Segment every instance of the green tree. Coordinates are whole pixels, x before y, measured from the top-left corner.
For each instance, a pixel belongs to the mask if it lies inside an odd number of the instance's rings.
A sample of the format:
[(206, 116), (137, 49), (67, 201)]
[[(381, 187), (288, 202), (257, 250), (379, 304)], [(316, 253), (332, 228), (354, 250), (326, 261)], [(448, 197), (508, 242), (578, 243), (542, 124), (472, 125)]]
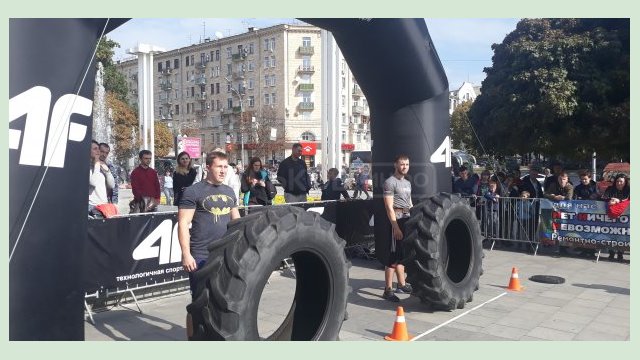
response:
[(630, 29), (628, 19), (525, 19), (519, 22), (515, 30), (507, 36), (502, 43), (493, 45), (493, 65), (485, 69), (487, 76), (482, 85), (482, 93), (475, 101), (469, 114), (474, 127), (485, 147), (501, 154), (534, 152), (583, 159), (593, 151), (606, 156), (628, 158), (630, 117), (629, 113)]
[(455, 109), (451, 116), (451, 127), (452, 147), (458, 149), (465, 148), (468, 152), (478, 154), (477, 142), (468, 115), (468, 113), (472, 105), (472, 101), (465, 101), (455, 108)]
[(154, 152), (155, 156), (160, 157), (166, 157), (173, 148), (173, 134), (171, 130), (164, 122), (155, 121), (154, 130), (154, 143), (155, 141)]
[(103, 83), (105, 90), (116, 95), (119, 100), (126, 101), (128, 90), (125, 76), (117, 71), (112, 59), (114, 54), (114, 48), (118, 48), (120, 47), (119, 43), (104, 37), (99, 42), (96, 54), (96, 61), (102, 63), (104, 68), (104, 74)]
[(114, 157), (119, 165), (128, 170), (128, 162), (130, 158), (137, 156), (140, 149), (138, 119), (136, 114), (127, 104), (122, 101), (113, 93), (107, 92), (106, 96), (107, 106), (110, 110), (111, 117), (113, 122), (112, 132), (114, 139)]

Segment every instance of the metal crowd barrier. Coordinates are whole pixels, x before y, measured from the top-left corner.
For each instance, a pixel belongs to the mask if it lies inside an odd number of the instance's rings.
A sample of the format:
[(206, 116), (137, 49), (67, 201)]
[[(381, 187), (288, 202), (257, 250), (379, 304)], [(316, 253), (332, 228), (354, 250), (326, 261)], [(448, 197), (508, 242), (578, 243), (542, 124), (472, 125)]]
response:
[(523, 244), (533, 251), (533, 255), (537, 254), (540, 243), (538, 232), (538, 225), (540, 221), (540, 199), (534, 198), (521, 198), (499, 197), (497, 203), (489, 204), (490, 201), (482, 196), (464, 196), (469, 202), (470, 206), (476, 208), (476, 215), (480, 223), (481, 233), (485, 240), (491, 242), (491, 250), (494, 248), (496, 241), (505, 241)]

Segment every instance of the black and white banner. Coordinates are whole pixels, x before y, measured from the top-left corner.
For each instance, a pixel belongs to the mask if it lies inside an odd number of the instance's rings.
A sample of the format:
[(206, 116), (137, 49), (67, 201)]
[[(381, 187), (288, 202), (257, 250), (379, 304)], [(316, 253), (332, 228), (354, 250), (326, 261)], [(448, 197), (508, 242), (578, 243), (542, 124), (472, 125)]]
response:
[(151, 214), (102, 220), (98, 219), (89, 221), (88, 232), (89, 236), (85, 251), (84, 289), (88, 293), (107, 289), (111, 290), (131, 288), (167, 282), (188, 276), (182, 268), (181, 261), (181, 253), (177, 233), (177, 213), (166, 214)]
[[(181, 267), (181, 252), (177, 232), (177, 212), (172, 212), (106, 219), (89, 220), (88, 233), (88, 240), (85, 246), (83, 284), (86, 294), (97, 291), (130, 289), (168, 282), (187, 277), (187, 273)], [(370, 201), (350, 201), (344, 202), (310, 203), (295, 205), (310, 211), (321, 213), (323, 218), (336, 224), (336, 233), (346, 241), (348, 246), (373, 240), (373, 228), (371, 222), (372, 213)], [(259, 211), (267, 208), (259, 207), (249, 211)], [(246, 212), (241, 208), (241, 216)]]

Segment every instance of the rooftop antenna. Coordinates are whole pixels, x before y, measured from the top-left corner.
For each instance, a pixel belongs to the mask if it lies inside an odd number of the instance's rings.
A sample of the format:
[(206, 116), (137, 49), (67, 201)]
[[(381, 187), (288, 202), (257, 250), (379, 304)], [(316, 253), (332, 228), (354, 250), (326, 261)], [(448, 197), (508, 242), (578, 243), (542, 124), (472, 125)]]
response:
[(206, 23), (204, 20), (202, 23), (203, 31), (203, 36), (202, 34), (203, 41), (206, 37)]

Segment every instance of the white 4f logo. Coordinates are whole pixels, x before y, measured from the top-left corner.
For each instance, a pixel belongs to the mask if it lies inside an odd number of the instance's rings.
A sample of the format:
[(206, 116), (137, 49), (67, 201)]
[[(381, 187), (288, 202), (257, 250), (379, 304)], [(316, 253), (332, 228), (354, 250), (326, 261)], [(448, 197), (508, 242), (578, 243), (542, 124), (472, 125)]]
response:
[[(54, 103), (50, 121), (48, 121), (51, 101), (51, 92), (47, 87), (36, 86), (8, 100), (9, 102), (9, 124), (26, 114), (26, 119), (24, 131), (9, 128), (9, 149), (21, 149), (19, 163), (21, 165), (39, 166), (43, 165), (43, 152), (45, 166), (64, 168), (67, 140), (80, 142), (85, 138), (87, 131), (87, 126), (69, 121), (72, 114), (78, 114), (90, 117), (92, 110), (92, 101), (83, 97), (72, 94), (63, 95)], [(47, 126), (49, 130), (46, 141), (46, 153), (44, 151)]]
[(444, 162), (446, 167), (451, 167), (451, 145), (449, 136), (447, 136), (439, 147), (435, 151), (430, 157), (430, 162), (435, 163), (440, 163)]
[[(145, 238), (134, 250), (132, 255), (135, 260), (140, 260), (152, 258), (159, 258), (159, 265), (177, 262), (181, 262), (181, 251), (177, 233), (178, 224), (177, 223), (172, 227), (172, 220), (166, 219)], [(160, 241), (159, 246), (155, 245), (159, 239)]]

